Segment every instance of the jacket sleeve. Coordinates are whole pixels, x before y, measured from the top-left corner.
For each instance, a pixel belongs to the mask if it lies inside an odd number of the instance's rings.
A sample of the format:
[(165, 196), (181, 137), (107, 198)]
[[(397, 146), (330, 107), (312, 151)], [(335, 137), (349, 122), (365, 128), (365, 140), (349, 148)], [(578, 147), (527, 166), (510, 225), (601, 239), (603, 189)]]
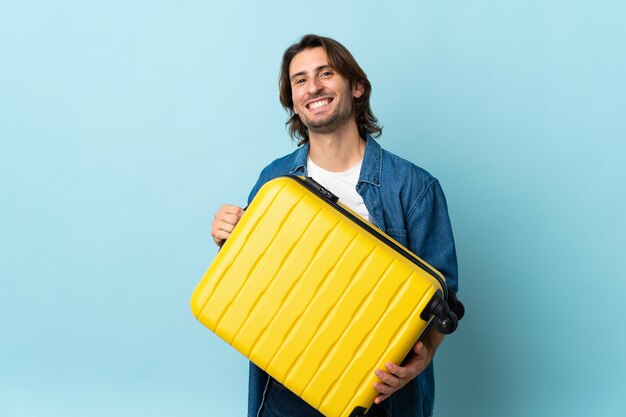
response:
[(272, 179), (272, 177), (269, 173), (270, 169), (269, 167), (265, 167), (261, 172), (257, 181), (251, 191), (248, 198), (247, 204), (249, 205), (260, 189), (266, 182)]
[(444, 194), (438, 181), (434, 180), (430, 183), (425, 191), (418, 199), (409, 212), (407, 218), (407, 225), (409, 248), (415, 253), (443, 274), (449, 287), (458, 292), (458, 273), (457, 260), (454, 239)]

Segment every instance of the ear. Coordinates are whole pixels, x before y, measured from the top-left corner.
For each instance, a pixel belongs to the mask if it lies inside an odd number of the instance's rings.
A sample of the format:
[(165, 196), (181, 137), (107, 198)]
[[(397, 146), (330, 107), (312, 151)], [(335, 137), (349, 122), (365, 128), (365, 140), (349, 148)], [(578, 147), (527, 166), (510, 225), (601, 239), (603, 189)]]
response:
[(363, 84), (359, 82), (355, 82), (353, 86), (353, 97), (358, 99), (359, 98), (364, 94), (365, 90), (365, 88)]

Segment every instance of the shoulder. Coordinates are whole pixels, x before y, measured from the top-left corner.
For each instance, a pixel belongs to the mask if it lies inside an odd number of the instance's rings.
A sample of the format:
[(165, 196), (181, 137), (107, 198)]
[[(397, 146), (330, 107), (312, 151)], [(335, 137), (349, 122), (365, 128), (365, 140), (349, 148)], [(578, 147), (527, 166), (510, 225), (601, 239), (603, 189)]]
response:
[(304, 166), (306, 163), (306, 158), (308, 150), (303, 147), (300, 147), (291, 153), (276, 159), (262, 169), (258, 179), (250, 194), (248, 201), (249, 203), (261, 187), (267, 182), (280, 176), (299, 173), (299, 168)]
[(426, 183), (432, 182), (436, 180), (427, 170), (383, 148), (381, 148), (383, 156), (383, 163), (389, 164), (393, 169), (409, 173), (415, 176)]
[(261, 176), (266, 177), (273, 177), (288, 174), (293, 168), (298, 158), (301, 149), (297, 149), (289, 154), (283, 156), (274, 160), (266, 166), (265, 166), (261, 172)]
[(390, 185), (395, 183), (398, 188), (407, 191), (411, 191), (412, 197), (415, 198), (438, 185), (438, 180), (430, 172), (414, 163), (391, 152), (381, 148), (382, 156), (382, 179), (381, 183)]
[(299, 148), (291, 153), (276, 159), (266, 166), (263, 169), (260, 174), (259, 181), (266, 182), (279, 176), (295, 173), (299, 165), (299, 160), (302, 159), (306, 162), (306, 152), (303, 158), (303, 148)]

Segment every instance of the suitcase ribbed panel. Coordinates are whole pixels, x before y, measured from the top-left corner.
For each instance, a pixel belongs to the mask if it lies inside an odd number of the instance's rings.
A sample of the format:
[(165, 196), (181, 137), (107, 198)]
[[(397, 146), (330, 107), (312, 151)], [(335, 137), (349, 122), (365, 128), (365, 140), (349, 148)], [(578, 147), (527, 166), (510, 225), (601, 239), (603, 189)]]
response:
[(333, 207), (291, 178), (282, 177), (267, 183), (259, 192), (194, 292), (191, 303), (194, 314), (201, 322), (300, 397), (329, 417), (347, 417), (356, 406), (369, 408), (378, 393), (371, 387), (377, 380), (373, 371), (388, 362), (400, 363), (429, 324), (419, 317), (432, 296), (443, 289), (437, 279), (351, 221)]

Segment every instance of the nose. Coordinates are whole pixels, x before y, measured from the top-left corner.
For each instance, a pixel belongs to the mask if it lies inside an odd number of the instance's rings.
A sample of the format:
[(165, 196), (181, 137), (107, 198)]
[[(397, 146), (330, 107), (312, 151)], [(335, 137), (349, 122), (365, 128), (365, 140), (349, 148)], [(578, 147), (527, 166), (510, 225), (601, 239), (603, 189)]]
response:
[(322, 86), (320, 82), (316, 77), (312, 77), (309, 81), (307, 85), (307, 91), (310, 95), (314, 95), (318, 93), (322, 90)]

